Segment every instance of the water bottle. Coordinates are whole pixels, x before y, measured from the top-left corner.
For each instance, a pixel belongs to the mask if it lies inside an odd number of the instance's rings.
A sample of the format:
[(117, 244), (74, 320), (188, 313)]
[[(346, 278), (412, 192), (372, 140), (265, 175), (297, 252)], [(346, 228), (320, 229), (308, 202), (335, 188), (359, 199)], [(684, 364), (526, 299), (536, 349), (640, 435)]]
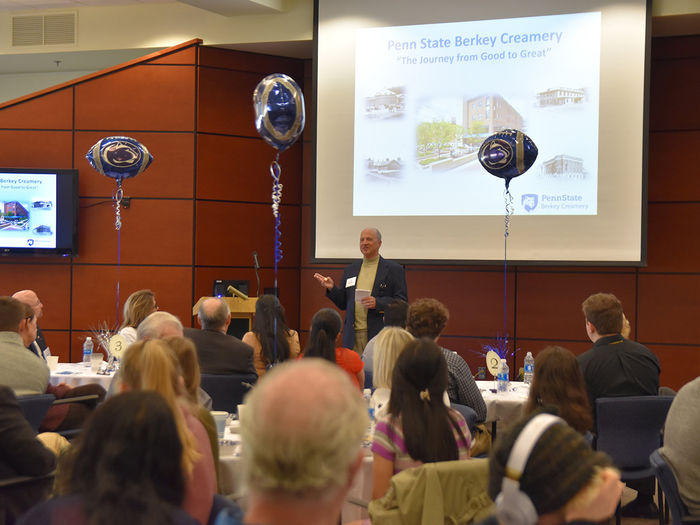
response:
[(501, 359), (498, 371), (497, 378), (497, 388), (498, 392), (507, 392), (508, 388), (509, 378), (509, 368), (507, 364), (505, 359)]
[(91, 366), (91, 362), (93, 350), (93, 343), (91, 337), (88, 336), (85, 341), (83, 347), (83, 365), (89, 367)]
[(527, 352), (526, 356), (524, 360), (524, 375), (523, 379), (525, 384), (530, 385), (532, 381), (534, 373), (534, 359), (531, 352)]

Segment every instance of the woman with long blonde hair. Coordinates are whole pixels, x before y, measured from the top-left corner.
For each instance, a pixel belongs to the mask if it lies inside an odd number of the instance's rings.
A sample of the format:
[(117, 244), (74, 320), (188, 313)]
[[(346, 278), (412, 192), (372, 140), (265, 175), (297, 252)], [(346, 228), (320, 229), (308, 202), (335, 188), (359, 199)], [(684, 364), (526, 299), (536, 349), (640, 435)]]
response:
[(128, 346), (137, 340), (137, 334), (136, 330), (140, 323), (150, 314), (158, 310), (154, 292), (148, 289), (143, 289), (134, 292), (128, 297), (123, 306), (123, 315), (124, 319), (118, 333), (126, 340)]
[(414, 341), (414, 337), (405, 329), (398, 327), (390, 326), (381, 330), (377, 337), (374, 345), (373, 366), (374, 373), (373, 378), (373, 385), (375, 389), (370, 402), (370, 408), (374, 408), (374, 417), (379, 418), (386, 414), (391, 390), (394, 367), (399, 356), (408, 343)]
[(182, 508), (202, 524), (207, 523), (217, 485), (212, 451), (206, 431), (200, 422), (193, 413), (190, 403), (185, 396), (180, 366), (174, 351), (164, 342), (160, 340), (138, 341), (130, 346), (124, 357), (121, 368), (122, 390), (147, 391), (155, 391), (160, 393), (173, 412), (178, 434), (183, 446), (181, 461), (185, 482), (185, 494)]

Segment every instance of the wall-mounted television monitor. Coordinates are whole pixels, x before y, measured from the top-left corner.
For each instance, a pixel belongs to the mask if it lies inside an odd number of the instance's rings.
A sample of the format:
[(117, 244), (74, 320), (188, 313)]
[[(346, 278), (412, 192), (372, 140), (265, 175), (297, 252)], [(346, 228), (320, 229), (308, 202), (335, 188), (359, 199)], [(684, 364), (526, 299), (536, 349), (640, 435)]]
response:
[(78, 178), (78, 170), (70, 169), (20, 169), (0, 168), (0, 255), (55, 255), (72, 256), (77, 255)]

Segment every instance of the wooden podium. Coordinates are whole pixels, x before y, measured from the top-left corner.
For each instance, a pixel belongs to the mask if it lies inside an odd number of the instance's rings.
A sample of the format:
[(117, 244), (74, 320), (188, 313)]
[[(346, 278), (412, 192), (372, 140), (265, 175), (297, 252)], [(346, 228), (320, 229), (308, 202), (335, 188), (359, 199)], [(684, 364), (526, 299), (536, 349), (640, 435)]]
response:
[[(246, 332), (250, 331), (252, 324), (252, 320), (254, 316), (257, 301), (257, 297), (251, 297), (244, 299), (237, 297), (221, 297), (227, 304), (231, 312), (232, 321), (228, 331), (229, 334), (241, 338)], [(212, 297), (202, 297), (194, 304), (191, 315), (196, 316), (203, 301)]]

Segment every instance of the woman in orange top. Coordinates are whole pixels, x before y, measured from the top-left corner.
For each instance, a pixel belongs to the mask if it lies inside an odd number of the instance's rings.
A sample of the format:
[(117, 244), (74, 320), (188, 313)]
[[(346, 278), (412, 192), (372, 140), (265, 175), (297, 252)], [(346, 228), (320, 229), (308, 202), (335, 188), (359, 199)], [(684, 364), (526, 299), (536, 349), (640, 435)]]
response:
[(310, 336), (303, 357), (321, 357), (337, 364), (347, 372), (360, 390), (364, 387), (364, 364), (357, 353), (344, 347), (336, 347), (336, 342), (339, 340), (342, 326), (342, 321), (339, 314), (334, 310), (327, 307), (318, 311), (313, 317)]
[(300, 352), (300, 346), (298, 333), (288, 328), (286, 322), (284, 309), (276, 296), (267, 294), (259, 297), (256, 306), (256, 311), (252, 329), (243, 336), (242, 341), (254, 348), (254, 364), (259, 378), (263, 376), (269, 367), (280, 362), (296, 358)]

